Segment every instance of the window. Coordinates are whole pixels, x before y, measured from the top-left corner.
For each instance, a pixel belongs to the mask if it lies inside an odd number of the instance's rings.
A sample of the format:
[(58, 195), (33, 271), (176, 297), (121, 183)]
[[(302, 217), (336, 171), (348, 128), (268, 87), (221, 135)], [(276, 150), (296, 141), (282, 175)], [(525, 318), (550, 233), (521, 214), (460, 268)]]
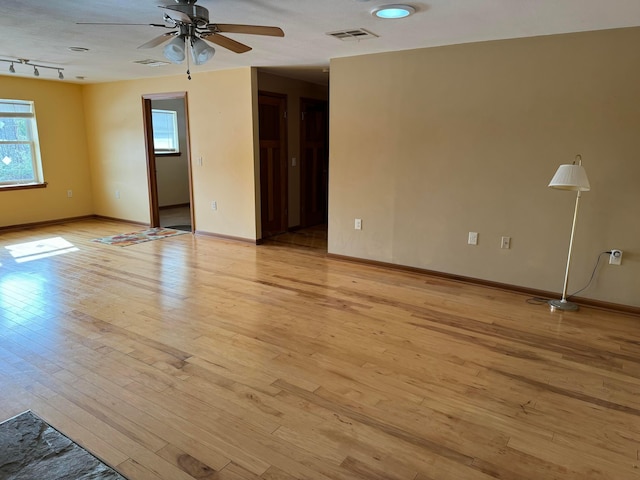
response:
[(152, 119), (154, 147), (155, 153), (162, 154), (166, 154), (179, 153), (179, 143), (177, 121), (177, 112), (169, 110), (152, 109)]
[(0, 187), (43, 184), (43, 179), (34, 106), (33, 102), (29, 101), (0, 99)]

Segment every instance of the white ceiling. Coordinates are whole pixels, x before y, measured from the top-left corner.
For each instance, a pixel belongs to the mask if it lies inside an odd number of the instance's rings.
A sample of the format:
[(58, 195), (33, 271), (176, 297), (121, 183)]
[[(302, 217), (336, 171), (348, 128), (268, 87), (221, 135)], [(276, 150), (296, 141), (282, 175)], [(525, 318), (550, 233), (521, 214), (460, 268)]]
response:
[[(216, 56), (205, 65), (191, 67), (191, 73), (247, 66), (272, 67), (274, 72), (327, 82), (328, 74), (321, 71), (328, 67), (331, 58), (442, 45), (634, 26), (640, 26), (640, 0), (433, 0), (407, 1), (418, 10), (413, 16), (402, 20), (379, 20), (369, 13), (378, 6), (399, 1), (369, 0), (199, 0), (197, 4), (209, 9), (211, 23), (235, 23), (279, 26), (286, 32), (283, 38), (236, 34), (227, 35), (254, 48), (251, 52), (237, 54), (216, 46)], [(173, 0), (2, 0), (0, 22), (0, 59), (28, 58), (33, 63), (64, 68), (65, 81), (91, 83), (149, 77), (185, 74), (186, 65), (144, 66), (132, 62), (146, 59), (163, 60), (162, 46), (151, 49), (136, 49), (141, 44), (168, 30), (145, 25), (149, 23), (163, 23), (161, 5), (173, 4)], [(331, 37), (326, 32), (363, 27), (380, 37), (346, 43)], [(33, 69), (17, 64), (15, 74), (9, 73), (9, 64), (0, 62), (0, 75), (33, 76)], [(146, 24), (141, 26), (99, 26), (77, 25), (76, 22), (121, 22)], [(41, 69), (40, 79), (57, 79), (57, 71)], [(90, 48), (86, 54), (69, 51), (71, 46)]]

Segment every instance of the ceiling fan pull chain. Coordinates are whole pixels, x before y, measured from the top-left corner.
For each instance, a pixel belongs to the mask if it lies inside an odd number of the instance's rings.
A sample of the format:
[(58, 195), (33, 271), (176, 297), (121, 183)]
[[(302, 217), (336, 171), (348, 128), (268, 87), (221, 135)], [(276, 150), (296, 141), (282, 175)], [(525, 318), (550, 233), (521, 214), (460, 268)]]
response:
[[(187, 67), (187, 72), (186, 70), (188, 80), (191, 80), (190, 67), (189, 53), (188, 51), (184, 53), (186, 53)], [(192, 48), (191, 43), (191, 38), (189, 37), (185, 43), (186, 43), (186, 49)]]

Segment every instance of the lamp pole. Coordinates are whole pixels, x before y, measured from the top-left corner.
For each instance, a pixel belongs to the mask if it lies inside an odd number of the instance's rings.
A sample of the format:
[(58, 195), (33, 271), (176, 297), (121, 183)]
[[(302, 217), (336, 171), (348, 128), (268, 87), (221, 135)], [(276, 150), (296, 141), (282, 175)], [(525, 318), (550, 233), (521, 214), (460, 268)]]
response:
[(578, 211), (580, 198), (581, 198), (581, 192), (582, 191), (578, 190), (576, 198), (573, 220), (570, 239), (566, 268), (564, 283), (561, 302), (564, 303), (568, 303), (566, 298), (567, 294), (568, 285), (570, 269), (571, 259), (573, 244), (575, 230)]

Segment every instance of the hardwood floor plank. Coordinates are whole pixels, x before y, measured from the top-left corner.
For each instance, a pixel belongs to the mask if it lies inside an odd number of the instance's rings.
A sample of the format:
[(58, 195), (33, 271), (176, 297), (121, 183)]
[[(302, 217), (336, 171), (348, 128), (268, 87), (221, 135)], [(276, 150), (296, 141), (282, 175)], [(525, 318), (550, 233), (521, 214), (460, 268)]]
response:
[[(0, 416), (6, 418), (31, 409), (132, 479), (288, 480), (599, 480), (640, 478), (640, 318), (586, 307), (577, 312), (550, 313), (547, 307), (528, 304), (524, 295), (398, 270), (328, 258), (325, 252), (278, 243), (258, 245), (187, 234), (122, 248), (93, 242), (95, 238), (141, 229), (139, 225), (91, 219), (3, 233), (0, 237)], [(60, 236), (77, 250), (13, 258), (6, 247), (31, 241), (42, 247)]]

